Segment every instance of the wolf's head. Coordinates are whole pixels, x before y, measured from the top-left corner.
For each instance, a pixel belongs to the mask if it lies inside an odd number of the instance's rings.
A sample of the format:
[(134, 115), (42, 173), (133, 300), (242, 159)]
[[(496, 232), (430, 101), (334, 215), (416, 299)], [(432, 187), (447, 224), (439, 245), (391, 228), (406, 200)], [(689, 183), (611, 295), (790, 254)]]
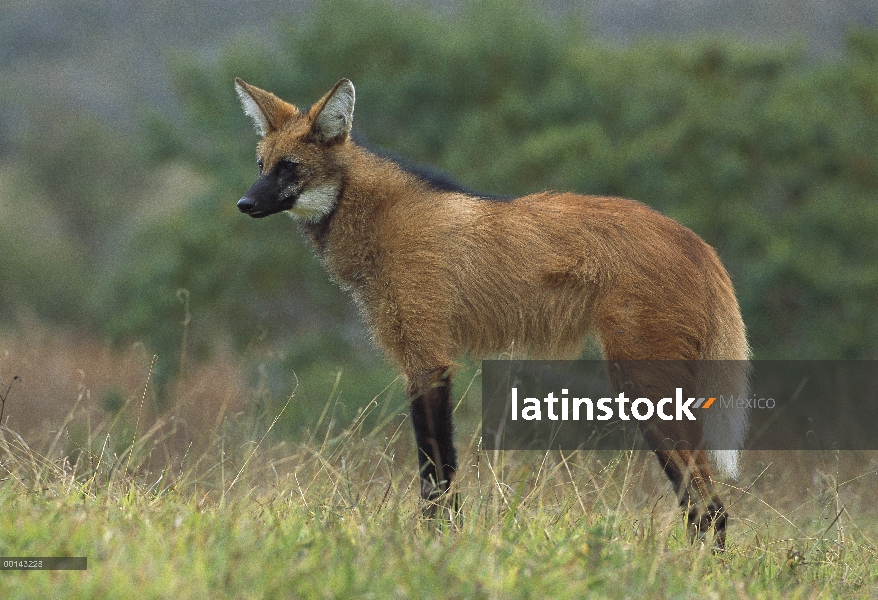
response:
[(272, 94), (246, 83), (238, 78), (234, 84), (246, 114), (250, 116), (262, 138), (257, 147), (258, 179), (236, 205), (244, 213), (257, 218), (284, 211), (309, 221), (317, 221), (333, 211), (342, 185), (344, 148), (349, 142), (355, 98), (354, 86), (348, 79), (342, 79), (322, 98), (307, 111), (302, 111)]

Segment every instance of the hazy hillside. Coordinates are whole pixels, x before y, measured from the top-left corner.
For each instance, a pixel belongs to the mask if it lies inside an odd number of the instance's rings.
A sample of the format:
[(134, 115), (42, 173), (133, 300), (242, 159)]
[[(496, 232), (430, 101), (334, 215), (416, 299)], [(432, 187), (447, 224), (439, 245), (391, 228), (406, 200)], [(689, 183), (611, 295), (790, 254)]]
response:
[[(166, 97), (170, 92), (165, 67), (168, 56), (178, 49), (195, 49), (207, 55), (242, 31), (260, 31), (267, 39), (277, 34), (274, 26), (279, 19), (298, 20), (304, 18), (311, 0), (200, 1), (127, 3), (116, 0), (39, 0), (31, 2), (5, 3), (0, 9), (0, 65), (7, 87), (0, 97), (0, 134), (22, 120), (17, 101), (30, 97), (74, 104), (77, 109), (94, 110), (107, 117), (126, 118), (143, 103), (171, 106)], [(800, 39), (817, 57), (836, 52), (841, 47), (845, 29), (852, 24), (878, 24), (878, 3), (868, 0), (747, 0), (736, 2), (717, 0), (551, 0), (543, 3), (546, 11), (562, 21), (566, 11), (584, 5), (593, 29), (582, 34), (624, 43), (642, 36), (686, 35), (721, 32), (744, 40)], [(437, 3), (452, 11), (460, 2), (445, 0)]]

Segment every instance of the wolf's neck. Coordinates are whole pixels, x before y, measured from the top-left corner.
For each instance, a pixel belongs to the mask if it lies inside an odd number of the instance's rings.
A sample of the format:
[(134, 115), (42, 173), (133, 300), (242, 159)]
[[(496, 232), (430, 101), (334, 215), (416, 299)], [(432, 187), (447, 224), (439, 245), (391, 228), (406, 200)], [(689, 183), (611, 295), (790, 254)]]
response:
[(356, 273), (369, 271), (364, 263), (375, 261), (380, 242), (380, 231), (388, 212), (396, 203), (438, 193), (422, 181), (401, 169), (396, 163), (357, 146), (357, 151), (352, 157), (339, 181), (338, 198), (333, 209), (318, 220), (303, 223), (303, 229), (327, 267), (335, 278), (344, 284), (357, 277)]

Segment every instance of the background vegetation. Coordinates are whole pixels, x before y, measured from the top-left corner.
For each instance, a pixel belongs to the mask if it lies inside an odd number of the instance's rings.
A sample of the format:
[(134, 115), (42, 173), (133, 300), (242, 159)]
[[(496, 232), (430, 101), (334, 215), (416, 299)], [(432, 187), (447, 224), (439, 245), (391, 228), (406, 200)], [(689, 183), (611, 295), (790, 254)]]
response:
[[(188, 352), (203, 358), (220, 338), (241, 352), (257, 341), (281, 345), (289, 365), (367, 353), (348, 302), (326, 279), (292, 223), (280, 217), (259, 222), (241, 218), (233, 204), (253, 179), (253, 136), (229, 83), (236, 74), (301, 105), (309, 105), (343, 75), (354, 80), (358, 91), (356, 129), (373, 144), (446, 170), (469, 187), (516, 195), (547, 188), (634, 197), (684, 222), (718, 249), (735, 280), (756, 358), (873, 358), (878, 356), (878, 201), (878, 33), (868, 28), (850, 32), (843, 55), (817, 63), (795, 46), (758, 46), (710, 37), (687, 42), (654, 39), (619, 48), (591, 41), (576, 13), (555, 22), (537, 12), (500, 2), (461, 6), (451, 15), (381, 3), (327, 2), (279, 26), (276, 42), (268, 46), (257, 36), (242, 35), (206, 58), (187, 53), (171, 59), (174, 86), (183, 114), (147, 107), (127, 132), (73, 112), (73, 107), (26, 105), (27, 125), (9, 134), (11, 153), (3, 163), (0, 319), (12, 328), (25, 312), (44, 322), (74, 326), (122, 344), (140, 340), (159, 353), (162, 366), (180, 351), (182, 321), (188, 321)], [(337, 20), (338, 12), (358, 14), (356, 19)]]

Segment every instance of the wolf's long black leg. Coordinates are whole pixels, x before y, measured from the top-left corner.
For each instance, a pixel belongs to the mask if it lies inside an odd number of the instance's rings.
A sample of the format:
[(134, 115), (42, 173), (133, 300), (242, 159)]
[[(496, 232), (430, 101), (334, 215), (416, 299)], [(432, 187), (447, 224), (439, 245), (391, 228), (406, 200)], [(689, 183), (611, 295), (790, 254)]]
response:
[(728, 513), (719, 495), (715, 492), (709, 465), (704, 450), (694, 452), (687, 450), (666, 450), (656, 449), (655, 453), (663, 469), (670, 480), (678, 496), (681, 508), (686, 511), (687, 521), (687, 537), (691, 543), (704, 540), (709, 530), (713, 527), (715, 549), (719, 551), (725, 550)]
[[(437, 502), (449, 489), (457, 468), (457, 458), (453, 440), (452, 403), (450, 377), (445, 368), (431, 373), (421, 379), (423, 383), (419, 385), (410, 383), (412, 399), (410, 408), (418, 451), (421, 497), (429, 502), (425, 512), (431, 517), (436, 512)], [(457, 503), (452, 499), (452, 508)]]

